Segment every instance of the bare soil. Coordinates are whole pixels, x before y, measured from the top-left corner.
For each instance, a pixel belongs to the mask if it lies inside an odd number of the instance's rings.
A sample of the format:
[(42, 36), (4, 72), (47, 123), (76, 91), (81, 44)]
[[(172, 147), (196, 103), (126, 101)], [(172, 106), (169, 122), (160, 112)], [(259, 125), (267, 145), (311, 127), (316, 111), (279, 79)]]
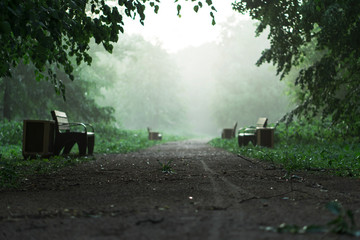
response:
[[(161, 144), (145, 150), (129, 154), (96, 155), (96, 160), (69, 168), (53, 174), (33, 177), (24, 183), (21, 189), (0, 192), (0, 239), (37, 239), (74, 239), (78, 240), (87, 239), (105, 240), (114, 239), (354, 239), (351, 236), (319, 233), (296, 234), (267, 232), (260, 228), (268, 226), (277, 226), (282, 223), (293, 224), (301, 226), (314, 224), (324, 225), (335, 217), (324, 207), (330, 201), (337, 200), (354, 213), (359, 227), (360, 219), (360, 178), (336, 177), (324, 172), (296, 172), (290, 181), (283, 176), (287, 173), (282, 169), (269, 163), (242, 157), (211, 147), (201, 140), (193, 140), (181, 142)], [(163, 173), (158, 162), (165, 163), (171, 160), (172, 173)]]

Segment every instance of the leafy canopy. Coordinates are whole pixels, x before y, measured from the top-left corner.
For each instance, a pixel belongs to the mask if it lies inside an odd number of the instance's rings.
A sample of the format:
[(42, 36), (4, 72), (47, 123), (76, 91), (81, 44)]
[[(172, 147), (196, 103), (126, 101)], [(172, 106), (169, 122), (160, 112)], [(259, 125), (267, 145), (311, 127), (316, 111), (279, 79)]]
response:
[[(277, 68), (277, 72), (283, 79), (294, 66), (303, 65), (294, 84), (300, 86), (302, 93), (300, 105), (288, 115), (290, 121), (294, 115), (304, 115), (310, 118), (320, 114), (324, 117), (331, 116), (335, 122), (345, 122), (350, 126), (354, 126), (354, 122), (359, 122), (360, 106), (360, 88), (359, 83), (360, 71), (360, 1), (356, 0), (280, 0), (276, 1), (256, 0), (240, 0), (233, 2), (233, 8), (241, 13), (249, 13), (252, 18), (258, 20), (257, 34), (262, 33), (265, 29), (269, 29), (270, 48), (263, 51), (261, 57), (256, 64), (260, 65), (265, 62), (272, 62)], [(320, 57), (310, 64), (302, 64), (315, 54), (308, 51), (308, 45), (315, 45), (315, 50)]]
[[(57, 91), (65, 95), (65, 87), (62, 81), (58, 79), (54, 67), (63, 70), (73, 80), (73, 60), (79, 65), (82, 61), (90, 65), (93, 58), (88, 54), (90, 39), (94, 38), (97, 44), (102, 44), (105, 49), (111, 53), (113, 48), (111, 42), (117, 42), (119, 33), (124, 31), (124, 17), (129, 17), (135, 19), (138, 15), (140, 23), (144, 24), (146, 6), (150, 6), (157, 13), (159, 9), (160, 0), (119, 0), (113, 5), (114, 1), (96, 0), (12, 0), (2, 0), (0, 4), (0, 43), (1, 47), (0, 54), (0, 77), (11, 76), (11, 68), (16, 66), (23, 61), (27, 63), (32, 62), (36, 68), (37, 80), (42, 78), (51, 79)], [(210, 15), (215, 23), (213, 11), (216, 11), (211, 0), (205, 0), (206, 4), (211, 7)], [(196, 13), (203, 5), (201, 1), (196, 2), (192, 0)], [(180, 17), (181, 6), (178, 2), (177, 9)]]

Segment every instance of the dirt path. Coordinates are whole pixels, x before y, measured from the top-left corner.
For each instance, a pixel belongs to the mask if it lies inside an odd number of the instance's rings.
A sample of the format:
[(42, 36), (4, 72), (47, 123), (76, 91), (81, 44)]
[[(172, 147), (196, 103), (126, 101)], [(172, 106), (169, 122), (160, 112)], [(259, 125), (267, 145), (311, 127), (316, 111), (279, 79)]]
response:
[[(29, 179), (20, 190), (0, 192), (0, 239), (50, 239), (54, 240), (59, 239), (185, 239), (354, 239), (348, 236), (322, 233), (302, 235), (282, 234), (264, 231), (259, 227), (276, 226), (282, 223), (302, 225), (319, 224), (323, 225), (335, 218), (324, 207), (329, 201), (337, 200), (354, 213), (360, 226), (360, 179), (332, 177), (320, 172), (311, 173), (301, 172), (296, 174), (291, 183), (284, 178), (285, 172), (269, 164), (237, 156), (219, 149), (212, 148), (203, 141), (186, 141), (178, 143), (166, 143), (137, 153), (114, 155), (97, 155), (95, 161), (67, 169), (58, 173)], [(170, 160), (174, 174), (161, 173), (159, 162), (165, 163)]]

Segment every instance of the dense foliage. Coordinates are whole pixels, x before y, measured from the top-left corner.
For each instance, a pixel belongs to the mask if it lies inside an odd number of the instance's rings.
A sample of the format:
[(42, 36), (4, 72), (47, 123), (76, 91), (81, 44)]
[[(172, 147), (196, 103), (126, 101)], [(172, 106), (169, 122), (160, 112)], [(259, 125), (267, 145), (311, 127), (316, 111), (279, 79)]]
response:
[[(294, 115), (304, 115), (310, 118), (317, 115), (325, 117), (330, 116), (335, 123), (344, 122), (357, 135), (360, 131), (359, 114), (360, 110), (358, 98), (360, 91), (358, 81), (359, 76), (360, 42), (359, 10), (360, 4), (358, 0), (328, 0), (324, 1), (312, 0), (302, 1), (298, 0), (288, 1), (237, 0), (233, 4), (233, 8), (240, 13), (249, 13), (252, 18), (259, 21), (257, 32), (259, 34), (269, 28), (270, 48), (264, 51), (257, 63), (272, 62), (276, 65), (278, 74), (285, 77), (294, 66), (302, 66), (294, 83), (302, 89), (297, 93), (299, 106), (288, 115), (290, 121)], [(64, 77), (57, 72), (60, 68), (70, 79), (74, 79), (74, 64), (91, 63), (93, 58), (89, 53), (91, 38), (97, 44), (101, 44), (109, 52), (113, 51), (112, 43), (117, 42), (120, 33), (124, 31), (124, 17), (138, 18), (144, 24), (146, 6), (158, 13), (160, 4), (160, 0), (148, 1), (144, 0), (128, 1), (79, 0), (71, 1), (32, 1), (6, 0), (0, 2), (0, 42), (2, 47), (0, 57), (0, 75), (3, 89), (7, 89), (15, 66), (32, 63), (38, 80), (44, 77), (50, 78), (57, 91), (64, 93)], [(205, 5), (209, 7), (213, 25), (215, 23), (214, 16), (215, 8), (211, 0), (206, 0), (203, 5), (202, 1), (192, 1), (194, 11), (196, 12)], [(309, 51), (309, 45), (313, 45), (318, 57), (314, 59), (310, 56), (313, 51)], [(181, 16), (181, 4), (176, 0), (177, 15)], [(3, 97), (5, 103), (12, 96), (6, 90)], [(4, 113), (10, 112), (8, 104), (4, 104)], [(311, 58), (310, 64), (302, 64)]]
[[(65, 85), (54, 69), (61, 69), (68, 75), (70, 79), (74, 79), (72, 57), (78, 65), (82, 62), (90, 64), (93, 58), (88, 54), (90, 40), (94, 39), (97, 44), (101, 44), (108, 52), (112, 52), (113, 47), (110, 43), (118, 41), (119, 33), (124, 32), (124, 17), (134, 18), (139, 15), (140, 23), (144, 24), (146, 6), (153, 8), (155, 12), (159, 11), (160, 0), (149, 1), (145, 0), (137, 0), (133, 1), (123, 0), (115, 1), (93, 0), (57, 1), (47, 0), (39, 1), (5, 0), (0, 2), (0, 43), (1, 47), (0, 54), (0, 77), (12, 77), (11, 69), (21, 62), (34, 64), (38, 80), (45, 77), (52, 80), (53, 84), (58, 92), (65, 93)], [(210, 13), (215, 25), (213, 10), (216, 11), (211, 0), (206, 0), (207, 5), (211, 7)], [(194, 3), (194, 11), (198, 11), (203, 5), (201, 1)], [(177, 4), (177, 9), (180, 16), (181, 5)]]
[[(12, 79), (8, 78), (0, 78), (0, 108), (1, 112), (0, 117), (10, 120), (37, 119), (51, 119), (50, 111), (56, 109), (66, 111), (71, 121), (96, 122), (109, 122), (113, 119), (112, 116), (113, 109), (110, 107), (101, 107), (95, 102), (93, 94), (97, 87), (97, 85), (89, 79), (84, 78), (76, 71), (73, 73), (82, 81), (76, 81), (68, 85), (67, 92), (67, 102), (57, 96), (53, 89), (48, 82), (42, 81), (38, 82), (33, 80), (35, 78), (34, 67), (30, 65), (20, 64), (12, 70)], [(64, 83), (69, 83), (70, 81), (64, 73), (58, 71), (58, 75), (63, 78)]]
[(237, 138), (232, 140), (215, 139), (210, 142), (213, 146), (221, 147), (238, 154), (249, 157), (268, 161), (281, 166), (286, 170), (290, 172), (298, 170), (321, 171), (329, 171), (330, 174), (336, 174), (348, 176), (360, 176), (360, 147), (358, 143), (360, 137), (350, 138), (345, 135), (341, 125), (334, 129), (330, 120), (322, 122), (318, 121), (306, 122), (294, 122), (287, 126), (283, 124), (278, 125), (275, 131), (275, 148), (269, 148), (251, 145), (239, 147), (238, 145)]
[(218, 46), (219, 56), (215, 62), (216, 68), (214, 71), (216, 91), (212, 98), (214, 112), (212, 117), (219, 123), (223, 123), (222, 127), (230, 127), (237, 121), (242, 125), (247, 125), (254, 124), (259, 117), (265, 116), (273, 122), (278, 121), (290, 108), (289, 99), (285, 94), (285, 90), (284, 83), (279, 81), (272, 66), (265, 64), (260, 67), (255, 66), (256, 60), (262, 49), (269, 45), (265, 36), (253, 37), (255, 28), (253, 21), (236, 21), (232, 22), (229, 20), (227, 24), (224, 24), (224, 32), (220, 46)]
[(356, 0), (308, 0), (304, 1), (296, 0), (291, 1), (285, 0), (276, 1), (248, 0), (236, 0), (232, 7), (240, 13), (249, 13), (252, 18), (260, 21), (257, 30), (258, 34), (269, 28), (268, 38), (272, 41), (270, 48), (264, 50), (257, 64), (259, 65), (265, 62), (273, 62), (277, 67), (277, 71), (282, 77), (286, 76), (293, 67), (303, 63), (314, 53), (308, 51), (308, 45), (315, 45), (314, 50), (320, 58), (308, 64), (304, 64), (296, 79), (295, 84), (301, 88), (301, 94), (299, 98), (300, 104), (289, 116), (290, 121), (294, 115), (304, 115), (310, 118), (319, 114), (323, 117), (331, 116), (334, 122), (344, 122), (358, 134), (360, 130), (359, 123), (360, 103), (358, 99), (360, 94), (359, 80), (360, 74), (359, 70), (360, 50), (360, 2)]
[[(6, 0), (0, 2), (0, 108), (3, 118), (18, 120), (29, 118), (50, 118), (50, 110), (59, 109), (67, 112), (70, 119), (94, 123), (98, 138), (94, 151), (104, 153), (127, 152), (152, 145), (147, 139), (146, 126), (156, 127), (179, 128), (185, 113), (179, 99), (181, 89), (177, 84), (180, 76), (173, 64), (173, 59), (159, 47), (152, 45), (137, 37), (119, 37), (119, 33), (124, 31), (124, 17), (139, 18), (143, 25), (145, 18), (145, 6), (150, 6), (155, 12), (159, 11), (159, 0), (113, 1), (91, 0), (57, 1), (34, 1)], [(358, 144), (360, 131), (359, 71), (360, 59), (360, 2), (356, 0), (291, 0), (268, 1), (256, 0), (237, 0), (232, 6), (240, 13), (249, 13), (252, 18), (259, 21), (256, 32), (269, 31), (270, 47), (263, 52), (257, 64), (274, 63), (278, 74), (296, 85), (291, 90), (298, 105), (288, 116), (288, 120), (293, 120), (293, 116), (306, 116), (310, 122), (294, 122), (286, 128), (281, 124), (276, 131), (276, 149), (267, 149), (253, 146), (238, 148), (236, 141), (213, 140), (213, 144), (224, 146), (234, 152), (279, 163), (288, 169), (324, 169), (337, 171), (343, 175), (359, 176), (360, 152)], [(208, 84), (199, 83), (191, 90), (198, 99), (205, 99), (197, 105), (193, 102), (187, 102), (198, 117), (196, 126), (203, 127), (208, 119), (214, 119), (219, 125), (210, 125), (209, 129), (231, 126), (236, 121), (246, 122), (244, 115), (253, 121), (264, 114), (271, 118), (284, 102), (279, 99), (279, 85), (273, 83), (268, 71), (258, 71), (246, 72), (252, 63), (249, 50), (253, 43), (244, 41), (241, 36), (251, 34), (237, 25), (223, 28), (232, 34), (223, 35), (222, 46), (209, 45), (195, 51), (211, 53), (210, 55), (200, 54), (202, 58), (196, 59), (188, 58), (188, 64), (180, 70), (192, 83), (201, 78), (206, 78)], [(21, 160), (21, 147), (22, 125), (18, 122), (1, 121), (0, 126), (0, 184), (11, 183), (29, 174), (74, 163), (81, 160), (60, 158), (25, 161)], [(132, 128), (143, 128), (143, 131), (123, 131), (108, 125), (115, 117), (122, 122), (133, 124)], [(208, 101), (207, 92), (200, 93), (198, 89), (210, 89), (210, 83), (216, 87), (215, 102)], [(67, 103), (55, 96), (52, 86), (64, 96), (66, 86)], [(211, 8), (210, 15), (215, 25), (212, 0), (205, 0), (206, 4)], [(202, 1), (193, 1), (195, 13), (203, 6)], [(212, 61), (206, 68), (199, 65), (210, 56)], [(199, 77), (198, 72), (206, 69), (208, 75)], [(270, 80), (264, 89), (262, 81), (265, 77)], [(104, 50), (113, 54), (110, 58), (104, 57)], [(94, 64), (92, 68), (88, 68), (80, 63)], [(175, 57), (187, 57), (186, 51)], [(318, 116), (323, 118), (323, 123), (317, 122)], [(177, 4), (177, 9), (180, 16), (181, 5)], [(70, 84), (74, 77), (80, 80)], [(248, 64), (239, 65), (246, 59)], [(260, 94), (261, 100), (253, 93)]]

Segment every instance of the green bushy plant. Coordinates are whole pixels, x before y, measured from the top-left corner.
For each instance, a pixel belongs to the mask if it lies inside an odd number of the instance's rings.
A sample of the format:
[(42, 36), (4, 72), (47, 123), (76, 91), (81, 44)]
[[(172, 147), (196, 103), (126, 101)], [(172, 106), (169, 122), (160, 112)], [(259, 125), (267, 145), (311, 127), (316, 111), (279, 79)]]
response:
[(360, 146), (358, 137), (346, 135), (346, 129), (341, 129), (341, 125), (332, 126), (328, 120), (323, 122), (318, 121), (306, 122), (294, 122), (287, 126), (280, 124), (275, 131), (275, 148), (269, 148), (251, 145), (239, 147), (237, 143), (237, 139), (228, 140), (218, 139), (214, 139), (209, 143), (214, 146), (226, 149), (234, 153), (259, 159), (271, 161), (281, 165), (286, 169), (290, 170), (305, 169), (309, 170), (322, 169), (330, 170), (337, 174), (351, 176), (360, 176)]
[(20, 145), (22, 140), (23, 123), (18, 121), (9, 121), (5, 119), (5, 120), (0, 121), (0, 142), (1, 146), (10, 145)]
[(146, 129), (142, 130), (124, 130), (108, 125), (101, 125), (95, 126), (96, 132), (96, 136), (95, 153), (124, 153), (131, 152), (150, 147), (156, 144), (171, 141), (176, 141), (185, 139), (185, 137), (162, 134), (164, 135), (161, 141), (152, 141), (148, 140), (148, 133)]
[(336, 201), (333, 201), (326, 204), (326, 208), (336, 217), (331, 220), (325, 225), (311, 225), (301, 226), (290, 224), (283, 223), (276, 227), (271, 226), (263, 227), (259, 227), (262, 229), (268, 231), (279, 233), (303, 234), (316, 233), (331, 233), (347, 235), (356, 237), (360, 237), (360, 231), (356, 225), (355, 221), (354, 214), (351, 210), (346, 210), (342, 205), (342, 204)]

